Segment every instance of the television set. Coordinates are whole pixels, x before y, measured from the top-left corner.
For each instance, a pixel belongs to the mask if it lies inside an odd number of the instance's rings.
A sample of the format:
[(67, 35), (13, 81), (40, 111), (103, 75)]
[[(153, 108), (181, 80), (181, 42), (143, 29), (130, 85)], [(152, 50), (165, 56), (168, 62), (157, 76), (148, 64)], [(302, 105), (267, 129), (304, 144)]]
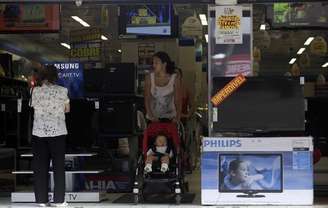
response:
[[(286, 133), (302, 133), (305, 129), (305, 110), (304, 97), (299, 78), (287, 77), (247, 77), (245, 82), (235, 91), (216, 107), (212, 108), (213, 128), (213, 132), (230, 133), (238, 133), (263, 134), (270, 134), (271, 136), (276, 133), (280, 135)], [(228, 77), (215, 77), (212, 81), (212, 96), (224, 87), (227, 83), (233, 79)]]
[(13, 3), (10, 4), (0, 4), (0, 33), (16, 33), (27, 32), (31, 33), (50, 32), (59, 32), (60, 28), (60, 4), (39, 4), (33, 3), (34, 4)]
[(105, 68), (99, 69), (89, 69), (84, 71), (84, 91), (85, 97), (100, 97), (110, 95), (135, 95), (137, 88), (137, 74), (135, 65), (132, 63), (115, 63), (107, 65)]
[(272, 29), (289, 28), (294, 29), (301, 28), (299, 29), (306, 28), (311, 28), (315, 29), (316, 28), (320, 29), (328, 27), (328, 12), (327, 14), (328, 7), (328, 3), (320, 2), (314, 2), (292, 3), (285, 2), (283, 3), (276, 3), (267, 6), (267, 19)]
[(134, 35), (137, 37), (147, 36), (151, 36), (169, 37), (175, 36), (176, 31), (175, 29), (176, 17), (175, 17), (172, 4), (138, 4), (136, 5), (124, 5), (119, 7), (119, 32), (121, 36), (130, 35)]
[(76, 152), (90, 149), (95, 142), (96, 134), (96, 127), (95, 121), (96, 119), (95, 114), (96, 116), (95, 104), (93, 100), (81, 99), (70, 99), (70, 112), (66, 114), (66, 121), (68, 133), (67, 138), (67, 152), (75, 153)]
[(283, 192), (283, 160), (281, 154), (265, 154), (261, 153), (243, 154), (234, 153), (232, 154), (219, 154), (218, 163), (219, 161), (219, 175), (218, 173), (219, 181), (219, 192), (228, 193), (246, 193), (242, 195), (237, 195), (237, 197), (264, 197), (266, 196), (256, 193), (279, 193)]

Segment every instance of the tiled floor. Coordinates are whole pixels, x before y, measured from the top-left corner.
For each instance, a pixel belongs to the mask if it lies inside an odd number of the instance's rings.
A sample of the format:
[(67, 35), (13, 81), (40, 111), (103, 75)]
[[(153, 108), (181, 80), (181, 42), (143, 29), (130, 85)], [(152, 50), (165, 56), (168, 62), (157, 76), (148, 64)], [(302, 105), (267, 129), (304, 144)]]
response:
[[(201, 202), (200, 197), (200, 175), (199, 171), (195, 171), (192, 175), (187, 176), (187, 179), (190, 185), (190, 191), (197, 194), (192, 204), (172, 205), (157, 205), (153, 204), (141, 205), (117, 204), (114, 204), (111, 202), (120, 197), (123, 194), (108, 194), (108, 200), (104, 201), (100, 203), (72, 203), (67, 207), (78, 208), (90, 208), (95, 207), (99, 208), (112, 207), (124, 208), (137, 207), (153, 207), (160, 208), (177, 207), (181, 208), (190, 207), (190, 208), (197, 207), (210, 207), (208, 206), (201, 206), (200, 203)], [(313, 207), (324, 208), (328, 208), (328, 196), (323, 198), (316, 198), (315, 205), (311, 206), (265, 206), (261, 205), (257, 206), (212, 206), (218, 208), (240, 208), (238, 207), (247, 208), (257, 208), (268, 207), (291, 208), (297, 208), (299, 207), (304, 208)], [(32, 208), (37, 206), (32, 203), (16, 203), (10, 204), (10, 198), (0, 198), (0, 208)]]

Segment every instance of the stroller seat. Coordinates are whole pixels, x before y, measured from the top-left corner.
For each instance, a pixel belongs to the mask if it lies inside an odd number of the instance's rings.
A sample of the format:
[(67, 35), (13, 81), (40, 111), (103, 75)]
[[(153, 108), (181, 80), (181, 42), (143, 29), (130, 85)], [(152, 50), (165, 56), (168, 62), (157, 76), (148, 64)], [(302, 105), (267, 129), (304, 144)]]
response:
[[(180, 152), (180, 140), (177, 129), (176, 124), (172, 123), (151, 123), (145, 131), (144, 133), (142, 154), (140, 158), (139, 157), (138, 167), (136, 171), (136, 179), (133, 190), (135, 203), (139, 203), (139, 199), (144, 199), (144, 196), (151, 194), (161, 193), (162, 194), (174, 194), (177, 204), (179, 204), (181, 199), (181, 195), (185, 190), (186, 184), (181, 166), (183, 161)], [(153, 161), (152, 168), (153, 171), (149, 173), (144, 172), (145, 161), (147, 157), (147, 152), (150, 146), (154, 143), (154, 138), (159, 134), (164, 134), (167, 138), (167, 145), (172, 147), (173, 152), (173, 156), (170, 160), (169, 167), (168, 171), (164, 173), (160, 170), (161, 165), (161, 161)]]

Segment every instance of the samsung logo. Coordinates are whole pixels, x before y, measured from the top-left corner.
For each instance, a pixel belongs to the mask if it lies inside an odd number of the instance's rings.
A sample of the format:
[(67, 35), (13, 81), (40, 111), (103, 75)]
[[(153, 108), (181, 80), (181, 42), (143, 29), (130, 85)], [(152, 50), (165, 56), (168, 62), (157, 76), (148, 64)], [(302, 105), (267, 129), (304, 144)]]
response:
[(79, 69), (79, 63), (62, 63), (58, 64), (54, 64), (54, 66), (58, 69)]
[(217, 139), (219, 140), (205, 140), (204, 145), (204, 147), (217, 147), (215, 148), (220, 147), (240, 147), (242, 146), (241, 141), (242, 140), (221, 140)]

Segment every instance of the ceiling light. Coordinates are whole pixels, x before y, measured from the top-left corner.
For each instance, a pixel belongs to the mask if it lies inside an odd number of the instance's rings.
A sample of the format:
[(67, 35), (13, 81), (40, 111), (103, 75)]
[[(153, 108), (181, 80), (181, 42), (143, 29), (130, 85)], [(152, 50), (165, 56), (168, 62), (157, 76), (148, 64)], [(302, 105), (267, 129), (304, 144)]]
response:
[(90, 25), (79, 17), (77, 16), (71, 16), (74, 20), (78, 22), (85, 27), (90, 27)]
[(321, 66), (323, 67), (324, 68), (328, 67), (328, 62), (327, 62)]
[(311, 43), (314, 39), (314, 37), (310, 37), (305, 41), (304, 45), (310, 45)]
[(208, 25), (207, 18), (205, 14), (199, 14), (199, 17), (203, 26), (204, 26)]
[(227, 56), (223, 53), (218, 53), (220, 54), (215, 54), (213, 57), (213, 59), (223, 59)]
[(305, 48), (300, 48), (297, 53), (299, 55), (301, 55), (305, 50)]
[(108, 40), (108, 38), (106, 36), (102, 35), (101, 34), (101, 39), (104, 40)]
[(123, 51), (120, 49), (116, 50), (120, 53)]
[(208, 42), (208, 34), (203, 35), (205, 36), (206, 42)]
[(69, 49), (71, 49), (70, 45), (66, 43), (60, 43), (61, 45)]
[(262, 31), (266, 30), (266, 25), (265, 24), (261, 24), (260, 26), (260, 30), (264, 30)]
[(296, 58), (292, 58), (289, 63), (290, 64), (294, 64), (296, 60)]

